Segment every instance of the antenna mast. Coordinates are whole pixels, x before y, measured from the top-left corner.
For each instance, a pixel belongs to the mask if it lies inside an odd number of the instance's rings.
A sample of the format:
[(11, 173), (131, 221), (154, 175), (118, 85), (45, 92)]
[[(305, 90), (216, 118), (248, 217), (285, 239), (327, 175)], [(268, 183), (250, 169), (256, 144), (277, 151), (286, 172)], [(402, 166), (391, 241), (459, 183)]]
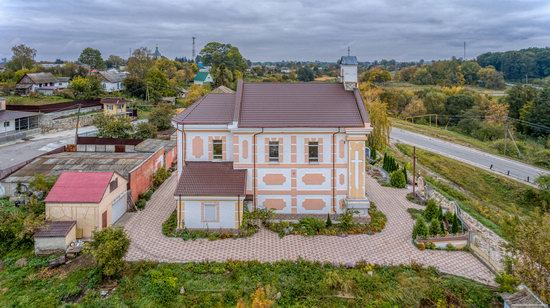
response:
[(348, 56), (350, 56), (350, 48), (348, 45), (348, 51), (347, 49), (348, 53)]
[(466, 58), (466, 41), (464, 41), (464, 48), (463, 59), (465, 62)]
[(196, 54), (195, 51), (195, 41), (196, 37), (192, 37), (192, 61), (195, 61)]

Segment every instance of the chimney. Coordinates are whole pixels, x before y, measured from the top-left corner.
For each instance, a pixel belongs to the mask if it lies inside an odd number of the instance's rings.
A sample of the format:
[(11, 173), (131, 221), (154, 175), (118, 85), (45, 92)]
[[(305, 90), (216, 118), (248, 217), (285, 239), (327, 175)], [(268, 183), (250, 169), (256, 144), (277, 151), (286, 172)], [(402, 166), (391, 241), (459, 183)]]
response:
[(345, 89), (349, 91), (353, 91), (358, 85), (358, 62), (356, 56), (349, 55), (349, 49), (348, 51), (348, 56), (342, 56), (340, 62), (340, 80), (343, 84)]
[(5, 110), (6, 110), (6, 100), (2, 97), (0, 97), (0, 111)]

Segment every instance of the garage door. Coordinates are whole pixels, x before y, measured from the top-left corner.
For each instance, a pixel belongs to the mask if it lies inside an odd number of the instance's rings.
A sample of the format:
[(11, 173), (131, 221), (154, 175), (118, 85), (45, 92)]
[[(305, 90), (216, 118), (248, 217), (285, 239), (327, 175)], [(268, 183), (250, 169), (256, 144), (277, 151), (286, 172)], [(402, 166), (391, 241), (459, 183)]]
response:
[(123, 193), (113, 201), (112, 208), (112, 219), (111, 221), (113, 225), (126, 211), (127, 209), (127, 197), (126, 193)]

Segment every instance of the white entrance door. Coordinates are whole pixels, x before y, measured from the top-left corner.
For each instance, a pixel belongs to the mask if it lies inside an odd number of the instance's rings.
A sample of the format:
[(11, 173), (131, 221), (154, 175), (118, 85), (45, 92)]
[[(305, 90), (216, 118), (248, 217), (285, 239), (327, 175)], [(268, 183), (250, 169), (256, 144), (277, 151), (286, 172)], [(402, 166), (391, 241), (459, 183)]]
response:
[(127, 196), (126, 192), (124, 192), (112, 202), (112, 219), (111, 221), (113, 225), (126, 211), (127, 209)]

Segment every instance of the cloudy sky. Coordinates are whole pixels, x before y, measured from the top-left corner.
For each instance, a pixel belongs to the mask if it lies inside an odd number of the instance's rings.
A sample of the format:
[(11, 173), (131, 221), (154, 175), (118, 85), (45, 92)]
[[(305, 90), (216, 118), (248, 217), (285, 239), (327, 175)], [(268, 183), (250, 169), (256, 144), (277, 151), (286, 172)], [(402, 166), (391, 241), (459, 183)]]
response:
[(208, 41), (227, 42), (239, 47), (243, 55), (253, 61), (286, 60), (335, 60), (345, 53), (348, 45), (361, 62), (382, 59), (411, 60), (448, 58), (452, 56), (462, 57), (463, 41), (467, 42), (467, 57), (471, 58), (483, 52), (516, 49), (533, 46), (544, 47), (550, 45), (550, 1), (546, 0), (385, 0), (355, 0), (349, 1), (327, 0), (226, 0), (222, 1), (168, 0), (0, 0), (0, 58), (11, 56), (10, 46), (23, 43), (38, 49), (37, 60), (76, 59), (83, 47), (99, 48), (105, 58), (111, 54), (127, 57), (130, 49), (145, 46), (153, 49), (157, 43), (161, 52), (169, 58), (191, 55), (191, 36), (197, 36), (197, 51)]

